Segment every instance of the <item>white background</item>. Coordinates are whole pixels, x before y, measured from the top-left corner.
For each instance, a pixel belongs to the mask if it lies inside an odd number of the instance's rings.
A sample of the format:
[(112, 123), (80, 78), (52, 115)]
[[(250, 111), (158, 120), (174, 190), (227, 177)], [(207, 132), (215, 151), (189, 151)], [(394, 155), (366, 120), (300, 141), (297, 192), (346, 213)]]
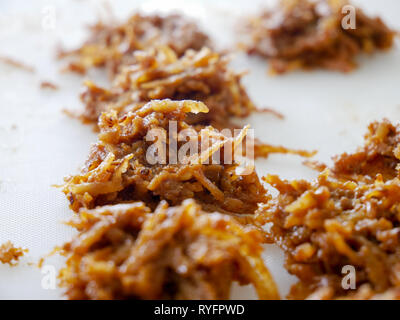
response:
[[(96, 138), (91, 129), (64, 115), (62, 109), (79, 109), (81, 105), (78, 96), (83, 78), (75, 75), (58, 73), (63, 64), (55, 60), (55, 53), (58, 43), (74, 49), (86, 36), (85, 26), (107, 16), (103, 1), (68, 0), (46, 1), (2, 0), (0, 4), (0, 56), (10, 56), (35, 67), (37, 73), (31, 74), (0, 63), (0, 243), (11, 240), (17, 245), (29, 248), (30, 252), (18, 267), (0, 266), (0, 299), (23, 299), (62, 298), (60, 290), (44, 290), (41, 286), (42, 275), (39, 269), (29, 265), (51, 250), (56, 245), (60, 245), (71, 238), (73, 231), (61, 223), (72, 215), (64, 195), (51, 185), (62, 183), (63, 176), (76, 172), (85, 159), (90, 145)], [(280, 77), (267, 77), (267, 63), (257, 58), (249, 58), (239, 52), (232, 65), (239, 71), (249, 70), (249, 74), (243, 80), (251, 97), (260, 106), (275, 108), (285, 115), (284, 121), (267, 114), (257, 114), (242, 122), (252, 124), (257, 136), (267, 142), (295, 148), (319, 149), (316, 159), (328, 162), (332, 155), (351, 150), (360, 145), (368, 122), (386, 117), (397, 123), (400, 118), (400, 53), (398, 44), (391, 52), (360, 58), (360, 69), (348, 75), (322, 71), (310, 73), (298, 72)], [(238, 24), (245, 13), (256, 13), (261, 7), (274, 1), (229, 0), (199, 1), (121, 1), (111, 1), (115, 17), (125, 18), (136, 9), (165, 11), (179, 9), (196, 18), (205, 30), (210, 33), (220, 48), (235, 48)], [(273, 155), (267, 160), (257, 160), (259, 174), (277, 173), (286, 178), (313, 178), (315, 173), (301, 165), (302, 159), (294, 156)], [(400, 2), (396, 0), (354, 0), (369, 13), (381, 15), (390, 26), (400, 30)], [(283, 268), (281, 250), (269, 245), (265, 252), (265, 258), (284, 296), (293, 280)], [(46, 8), (54, 8), (56, 12), (56, 25), (54, 30), (43, 30), (42, 23)], [(253, 298), (255, 293), (251, 289), (234, 287), (234, 298)], [(59, 91), (41, 90), (40, 83), (43, 79), (53, 81), (61, 87)], [(91, 72), (87, 77), (105, 83), (99, 72)], [(53, 258), (46, 263), (58, 266), (61, 259)]]

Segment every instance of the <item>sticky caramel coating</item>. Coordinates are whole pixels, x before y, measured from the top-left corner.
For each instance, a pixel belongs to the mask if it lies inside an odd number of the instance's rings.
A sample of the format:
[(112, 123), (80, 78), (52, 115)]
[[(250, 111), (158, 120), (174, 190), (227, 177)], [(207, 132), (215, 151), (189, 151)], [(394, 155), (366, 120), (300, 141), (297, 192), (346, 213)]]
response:
[(365, 136), (365, 145), (352, 154), (345, 153), (334, 158), (334, 166), (332, 169), (333, 174), (340, 178), (358, 181), (362, 180), (367, 181), (373, 181), (379, 173), (385, 181), (399, 177), (400, 153), (400, 125), (395, 126), (389, 120), (385, 119), (380, 122), (374, 122), (369, 125), (367, 134)]
[(355, 29), (342, 27), (342, 21), (347, 22), (345, 15), (349, 12), (342, 13), (342, 9), (350, 2), (343, 0), (281, 0), (275, 8), (265, 11), (258, 16), (251, 18), (248, 27), (250, 38), (246, 47), (249, 54), (255, 54), (268, 58), (271, 72), (275, 74), (282, 74), (297, 69), (315, 69), (319, 68), (345, 72), (351, 71), (357, 67), (356, 58), (360, 53), (372, 53), (376, 51), (390, 49), (393, 45), (395, 32), (388, 28), (381, 19), (368, 17), (361, 9), (355, 7)]
[[(102, 112), (116, 111), (119, 116), (138, 109), (153, 99), (192, 100), (204, 102), (210, 111), (206, 113), (187, 113), (185, 121), (197, 127), (210, 125), (220, 130), (227, 128), (232, 129), (237, 127), (231, 119), (235, 117), (243, 118), (258, 110), (249, 97), (245, 88), (241, 83), (241, 74), (236, 73), (228, 66), (229, 58), (205, 47), (199, 51), (188, 50), (180, 59), (170, 47), (163, 46), (153, 50), (137, 52), (135, 63), (124, 65), (116, 76), (110, 89), (99, 87), (91, 81), (87, 81), (81, 99), (84, 104), (84, 111), (77, 117), (85, 123), (97, 124), (99, 117)], [(266, 158), (272, 153), (294, 154), (304, 157), (312, 157), (316, 152), (290, 149), (285, 147), (266, 144), (256, 138), (254, 153), (256, 157), (262, 157)]]
[[(73, 210), (78, 211), (81, 207), (90, 208), (102, 205), (143, 200), (153, 210), (160, 200), (166, 200), (172, 205), (179, 205), (184, 199), (193, 198), (201, 204), (204, 210), (238, 214), (254, 214), (258, 204), (266, 199), (265, 191), (256, 173), (252, 169), (245, 174), (238, 171), (239, 162), (234, 159), (233, 150), (240, 146), (246, 135), (247, 126), (237, 136), (230, 137), (210, 127), (196, 129), (185, 122), (186, 113), (205, 113), (209, 110), (202, 102), (188, 101), (155, 100), (136, 110), (119, 118), (115, 111), (102, 114), (99, 123), (100, 130), (98, 143), (94, 145), (87, 161), (80, 174), (66, 178), (63, 190), (70, 202)], [(176, 157), (174, 164), (169, 152), (173, 147), (166, 149), (164, 162), (153, 156), (155, 141), (146, 138), (155, 130), (164, 133), (166, 145), (173, 146), (169, 137), (171, 121), (176, 121), (178, 134), (184, 130), (197, 138), (198, 148), (190, 158)], [(187, 140), (177, 142), (176, 154), (185, 145)]]
[(328, 176), (330, 171), (325, 171), (315, 182), (299, 181), (284, 181), (275, 176), (268, 176), (264, 179), (279, 191), (279, 196), (271, 200), (260, 208), (256, 219), (260, 225), (269, 224), (266, 233), (266, 240), (280, 245), (286, 253), (286, 269), (301, 280), (293, 287), (289, 297), (295, 299), (304, 299), (314, 294), (330, 299), (351, 296), (354, 292), (344, 290), (341, 285), (343, 267), (349, 265), (354, 266), (356, 271), (357, 288), (367, 284), (374, 295), (383, 293), (394, 288), (400, 287), (400, 248), (399, 243), (400, 227), (400, 181), (396, 178), (385, 183), (380, 175), (372, 184), (350, 181), (340, 181)]
[(139, 107), (154, 99), (190, 100), (203, 101), (208, 107), (210, 112), (199, 114), (189, 114), (186, 120), (192, 124), (212, 125), (217, 128), (232, 127), (229, 121), (230, 117), (245, 117), (257, 109), (248, 96), (246, 91), (241, 82), (241, 75), (228, 68), (229, 58), (210, 49), (205, 47), (198, 51), (189, 50), (180, 58), (169, 46), (161, 46), (151, 50), (136, 52), (134, 63), (124, 65), (116, 76), (110, 89), (100, 87), (89, 81), (85, 84), (85, 89), (81, 96), (85, 109), (79, 118), (87, 123), (96, 123), (102, 111), (116, 110), (120, 115)]
[(178, 14), (174, 14), (162, 16), (158, 15), (151, 15), (135, 14), (123, 23), (118, 23), (114, 22), (107, 24), (99, 22), (91, 28), (91, 33), (89, 38), (81, 47), (76, 50), (70, 51), (59, 51), (59, 57), (64, 58), (68, 57), (72, 60), (66, 68), (66, 70), (85, 74), (88, 69), (95, 67), (105, 68), (112, 79), (118, 73), (120, 66), (131, 63), (135, 61), (134, 53), (138, 50), (145, 50), (160, 45), (165, 45), (171, 47), (174, 52), (179, 56), (183, 55), (187, 49), (199, 50), (204, 46), (211, 45), (208, 36), (202, 32), (194, 22)]
[(101, 207), (93, 210), (82, 210), (71, 223), (80, 232), (71, 242), (65, 245), (63, 251), (67, 258), (66, 267), (60, 271), (61, 286), (66, 289), (66, 296), (71, 299), (229, 299), (232, 281), (237, 281), (241, 284), (253, 284), (260, 299), (280, 299), (276, 287), (261, 257), (260, 234), (254, 228), (244, 227), (231, 217), (217, 213), (206, 213), (192, 200), (187, 200), (179, 207), (170, 207), (163, 201), (153, 213), (142, 202)]

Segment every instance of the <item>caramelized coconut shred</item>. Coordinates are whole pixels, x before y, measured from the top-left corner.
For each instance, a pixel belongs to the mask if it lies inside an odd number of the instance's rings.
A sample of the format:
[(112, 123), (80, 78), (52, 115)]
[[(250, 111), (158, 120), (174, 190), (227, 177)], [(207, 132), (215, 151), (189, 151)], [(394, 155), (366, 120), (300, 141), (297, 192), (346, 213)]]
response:
[(178, 56), (182, 56), (188, 49), (200, 50), (201, 48), (210, 44), (210, 41), (207, 35), (200, 31), (196, 24), (180, 15), (173, 14), (164, 16), (135, 14), (124, 23), (119, 25), (110, 25), (102, 23), (97, 24), (91, 28), (91, 36), (87, 42), (79, 49), (71, 51), (60, 50), (59, 57), (62, 58), (70, 57), (72, 60), (67, 67), (67, 70), (85, 74), (87, 70), (94, 67), (105, 67), (111, 79), (117, 74), (121, 66), (135, 62), (135, 57), (133, 53), (138, 50), (146, 50), (157, 45), (162, 45), (169, 46)]
[(356, 68), (356, 56), (362, 53), (370, 53), (391, 48), (394, 42), (395, 32), (388, 28), (381, 19), (368, 17), (361, 9), (356, 8), (356, 28), (342, 28), (342, 21), (349, 12), (342, 13), (342, 8), (350, 2), (343, 0), (281, 0), (275, 8), (266, 11), (250, 20), (246, 29), (250, 35), (245, 46), (249, 54), (256, 54), (269, 59), (270, 69), (272, 73), (282, 74), (295, 69), (310, 69), (321, 68), (335, 70), (343, 72), (348, 72)]
[(64, 246), (64, 251), (68, 258), (66, 265), (60, 275), (62, 285), (67, 288), (67, 296), (72, 299), (227, 299), (230, 295), (230, 288), (233, 281), (254, 286), (260, 299), (279, 299), (275, 285), (261, 258), (260, 234), (254, 228), (244, 227), (229, 216), (218, 213), (205, 214), (194, 200), (186, 200), (178, 207), (168, 207), (167, 202), (161, 202), (154, 213), (141, 202), (100, 207), (93, 210), (81, 210), (78, 216), (70, 223), (81, 232), (72, 241)]
[[(91, 37), (80, 49), (59, 55), (72, 59), (67, 69), (83, 73), (93, 67), (105, 67), (111, 78), (111, 88), (101, 88), (89, 80), (81, 97), (86, 109), (78, 117), (86, 123), (97, 123), (98, 139), (79, 174), (66, 177), (63, 190), (76, 214), (70, 223), (79, 232), (62, 250), (68, 261), (60, 273), (61, 285), (70, 299), (229, 299), (231, 283), (252, 284), (261, 299), (279, 299), (279, 293), (261, 257), (263, 242), (276, 243), (286, 252), (286, 269), (299, 278), (298, 283), (291, 288), (289, 299), (400, 299), (400, 255), (398, 242), (400, 237), (399, 128), (386, 121), (370, 124), (365, 146), (353, 154), (336, 157), (333, 168), (322, 173), (316, 181), (288, 181), (269, 175), (263, 179), (280, 192), (278, 197), (268, 195), (255, 171), (243, 175), (243, 158), (235, 153), (246, 138), (248, 125), (234, 136), (232, 117), (245, 117), (257, 110), (241, 83), (241, 76), (229, 68), (227, 56), (214, 51), (207, 36), (191, 22), (180, 16), (145, 16), (136, 14), (124, 24), (114, 26), (99, 24), (93, 28)], [(394, 34), (378, 19), (367, 18), (358, 8), (356, 30), (342, 30), (338, 24), (341, 18), (333, 1), (303, 1), (283, 1), (279, 9), (266, 13), (251, 23), (253, 43), (248, 52), (261, 54), (271, 59), (272, 68), (277, 72), (285, 72), (295, 67), (311, 68), (319, 67), (348, 71), (355, 67), (354, 58), (357, 53), (389, 48)], [(255, 156), (267, 156), (271, 152), (292, 153), (310, 157), (313, 153), (268, 145), (255, 141)], [(342, 267), (351, 264), (356, 270), (357, 290), (345, 291), (342, 286)], [(173, 161), (187, 141), (196, 152)], [(178, 133), (183, 131), (191, 133), (183, 139), (173, 133), (170, 123), (175, 122)], [(275, 26), (266, 23), (274, 17)], [(221, 128), (229, 128), (228, 132), (221, 133)]]
[(100, 88), (91, 82), (86, 82), (86, 89), (81, 96), (85, 106), (85, 110), (81, 117), (84, 122), (97, 122), (99, 115), (106, 110), (116, 110), (121, 114), (154, 99), (191, 100), (203, 101), (211, 111), (207, 114), (189, 115), (187, 121), (194, 124), (209, 124), (219, 128), (230, 126), (228, 117), (246, 117), (256, 109), (240, 82), (241, 75), (237, 74), (228, 67), (229, 58), (204, 47), (200, 51), (188, 50), (180, 59), (170, 47), (164, 46), (147, 51), (139, 51), (135, 53), (135, 63), (124, 65), (114, 79), (111, 89)]
[(356, 152), (352, 154), (344, 154), (334, 158), (334, 166), (331, 170), (335, 175), (344, 179), (355, 180), (357, 181), (362, 180), (371, 181), (380, 173), (385, 181), (399, 177), (400, 163), (400, 126), (391, 124), (389, 120), (384, 120), (381, 122), (370, 123), (368, 132), (365, 137), (365, 145)]
[[(69, 299), (228, 299), (233, 281), (254, 286), (260, 299), (279, 299), (276, 286), (262, 260), (262, 235), (253, 227), (245, 227), (261, 202), (267, 199), (266, 192), (253, 168), (243, 175), (243, 158), (241, 154), (237, 157), (237, 149), (246, 137), (248, 126), (236, 133), (230, 118), (247, 116), (256, 109), (240, 82), (241, 76), (228, 67), (229, 58), (210, 49), (209, 39), (190, 22), (179, 16), (160, 17), (135, 15), (125, 24), (116, 27), (99, 25), (94, 28), (92, 38), (77, 51), (61, 54), (74, 59), (69, 65), (68, 70), (83, 72), (92, 67), (105, 67), (110, 75), (111, 85), (109, 89), (98, 87), (92, 82), (86, 82), (86, 88), (81, 97), (86, 109), (79, 117), (86, 123), (98, 123), (98, 139), (80, 173), (66, 178), (63, 190), (70, 202), (70, 207), (78, 213), (71, 225), (79, 231), (78, 235), (63, 248), (68, 262), (59, 275)], [(259, 154), (266, 156), (271, 152), (298, 152), (259, 143)], [(189, 141), (191, 146), (183, 155), (179, 152)], [(170, 126), (172, 121), (176, 124), (176, 134)], [(184, 131), (187, 135), (182, 140), (179, 134)]]
[[(300, 279), (292, 288), (288, 298), (297, 299), (400, 299), (400, 211), (399, 148), (400, 130), (386, 120), (380, 123), (370, 124), (365, 146), (353, 154), (345, 154), (336, 158), (333, 171), (325, 170), (315, 182), (299, 181), (285, 181), (276, 176), (268, 176), (264, 179), (279, 191), (279, 196), (262, 205), (258, 211), (256, 219), (261, 227), (268, 223), (271, 228), (264, 228), (267, 242), (278, 243), (286, 253), (286, 269)], [(356, 273), (356, 290), (346, 290), (342, 287), (343, 269), (347, 265), (354, 266)]]
[[(64, 191), (71, 203), (71, 208), (77, 212), (81, 207), (92, 208), (100, 205), (139, 200), (154, 209), (160, 200), (166, 200), (172, 205), (179, 205), (184, 199), (195, 198), (206, 211), (217, 211), (238, 214), (253, 214), (257, 208), (258, 203), (265, 200), (265, 191), (255, 172), (244, 175), (237, 174), (238, 163), (225, 164), (226, 144), (232, 142), (227, 146), (233, 148), (239, 145), (245, 136), (245, 128), (242, 135), (230, 138), (225, 136), (211, 127), (207, 127), (197, 130), (185, 122), (186, 113), (208, 112), (207, 108), (202, 102), (186, 101), (155, 100), (137, 110), (118, 118), (115, 111), (101, 114), (99, 125), (99, 142), (93, 146), (92, 151), (81, 174), (67, 178)], [(150, 131), (159, 130), (166, 137), (170, 136), (170, 121), (176, 121), (178, 132), (188, 130), (199, 137), (194, 145), (201, 154), (196, 155), (197, 159), (177, 158), (174, 165), (171, 157), (172, 140), (165, 141), (171, 145), (165, 155), (165, 159), (151, 157), (154, 139), (146, 139)], [(213, 155), (218, 155), (219, 159), (218, 164), (213, 164)], [(185, 143), (177, 139), (177, 151)]]
[(15, 247), (13, 243), (9, 241), (6, 242), (0, 245), (0, 262), (4, 264), (9, 264), (10, 266), (14, 266), (18, 264), (19, 260), (28, 250), (23, 248)]
[[(72, 71), (79, 69), (86, 70), (91, 67), (106, 67), (111, 75), (112, 83), (110, 88), (99, 87), (91, 81), (87, 81), (81, 99), (85, 106), (84, 111), (76, 116), (84, 122), (96, 124), (101, 113), (105, 111), (116, 110), (121, 115), (141, 107), (146, 103), (154, 99), (193, 100), (204, 102), (209, 109), (209, 113), (188, 114), (187, 122), (194, 125), (211, 125), (218, 129), (238, 127), (231, 121), (233, 117), (243, 118), (258, 110), (249, 97), (241, 82), (242, 74), (237, 73), (229, 67), (229, 57), (209, 49), (210, 40), (190, 22), (179, 16), (168, 16), (164, 17), (135, 15), (126, 24), (112, 28), (94, 28), (92, 38), (78, 50), (69, 53), (74, 59), (67, 68)], [(294, 154), (304, 157), (311, 157), (316, 153), (267, 144), (255, 139), (255, 157), (267, 157), (272, 153)], [(120, 47), (130, 47), (128, 51), (121, 52)], [(149, 22), (152, 27), (145, 29)], [(101, 58), (97, 57), (101, 53)]]
[[(200, 102), (188, 101), (155, 100), (119, 118), (115, 110), (101, 114), (99, 125), (99, 142), (93, 146), (90, 156), (81, 174), (67, 178), (63, 189), (71, 203), (71, 208), (79, 213), (72, 224), (80, 232), (72, 242), (64, 246), (64, 252), (67, 257), (67, 266), (60, 272), (61, 285), (67, 289), (66, 294), (71, 299), (116, 299), (129, 298), (152, 299), (229, 299), (232, 280), (243, 284), (252, 283), (261, 299), (279, 299), (276, 287), (262, 260), (262, 238), (256, 229), (242, 226), (239, 221), (247, 221), (246, 216), (254, 213), (258, 204), (266, 199), (265, 191), (255, 172), (242, 176), (237, 171), (239, 164), (234, 162), (235, 150), (246, 136), (246, 126), (236, 137), (226, 137), (211, 127), (195, 128), (185, 122), (188, 113), (208, 112), (207, 106)], [(171, 152), (165, 153), (168, 158), (165, 163), (154, 162), (163, 152), (152, 153), (156, 158), (148, 157), (155, 140), (147, 141), (146, 136), (155, 129), (169, 137), (169, 123), (176, 120), (178, 132), (191, 129), (191, 134), (199, 138), (192, 144), (202, 150), (175, 164), (171, 164)], [(211, 164), (217, 153), (219, 157), (233, 157), (232, 164)], [(164, 140), (160, 145), (171, 144), (171, 140)], [(177, 139), (177, 151), (183, 144)], [(234, 218), (239, 213), (245, 217)], [(178, 206), (168, 208), (168, 204)]]

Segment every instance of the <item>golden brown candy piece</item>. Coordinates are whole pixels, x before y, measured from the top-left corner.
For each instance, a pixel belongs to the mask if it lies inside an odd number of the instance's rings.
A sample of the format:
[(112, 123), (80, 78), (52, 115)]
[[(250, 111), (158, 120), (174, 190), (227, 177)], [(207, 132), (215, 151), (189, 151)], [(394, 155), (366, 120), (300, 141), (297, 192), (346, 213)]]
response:
[(279, 196), (262, 206), (257, 214), (256, 219), (260, 225), (270, 224), (266, 236), (266, 241), (277, 243), (283, 248), (286, 254), (286, 269), (299, 278), (299, 283), (292, 288), (289, 298), (300, 299), (319, 296), (325, 299), (344, 298), (361, 295), (361, 291), (346, 290), (342, 286), (343, 275), (342, 270), (345, 266), (354, 266), (356, 290), (369, 287), (370, 296), (384, 294), (400, 287), (400, 227), (400, 180), (396, 178), (385, 183), (380, 176), (374, 183), (367, 184), (350, 181), (340, 181), (329, 177), (327, 170), (315, 182), (299, 181), (284, 181), (275, 176), (267, 176), (265, 180), (279, 191)]
[[(344, 154), (337, 158), (332, 172), (325, 170), (316, 181), (310, 182), (302, 180), (285, 181), (276, 176), (268, 175), (264, 180), (277, 190), (280, 194), (262, 205), (256, 214), (256, 223), (265, 230), (266, 241), (279, 244), (286, 253), (286, 269), (300, 280), (292, 289), (289, 297), (295, 299), (383, 299), (388, 298), (399, 299), (400, 279), (400, 189), (398, 149), (399, 149), (399, 128), (385, 120), (370, 124), (365, 145), (353, 154)], [(347, 266), (354, 267), (356, 290), (346, 290), (342, 285), (344, 275), (342, 269)]]
[(162, 202), (153, 214), (142, 202), (101, 207), (93, 210), (82, 210), (70, 224), (81, 232), (69, 243), (64, 246), (64, 253), (67, 258), (66, 266), (60, 273), (61, 284), (66, 290), (66, 294), (69, 299), (229, 299), (232, 282), (237, 280), (241, 285), (252, 283), (260, 299), (279, 299), (278, 291), (261, 257), (260, 233), (252, 227), (244, 227), (231, 217), (217, 213), (206, 213), (192, 200), (185, 200), (181, 206), (169, 207), (166, 202)]
[(246, 117), (256, 109), (241, 83), (241, 74), (236, 73), (228, 66), (229, 58), (205, 47), (198, 51), (189, 50), (180, 58), (169, 46), (160, 46), (151, 50), (136, 52), (134, 63), (124, 65), (116, 76), (110, 89), (102, 88), (89, 81), (85, 85), (85, 89), (81, 97), (86, 108), (80, 117), (84, 122), (97, 122), (101, 112), (115, 110), (121, 115), (150, 101), (156, 99), (187, 100), (195, 100), (204, 102), (209, 108), (209, 113), (193, 114), (188, 114), (187, 121), (192, 124), (212, 125), (218, 128), (231, 127), (230, 117)]
[(99, 67), (106, 68), (111, 78), (115, 76), (121, 66), (135, 61), (134, 53), (138, 50), (145, 50), (160, 45), (169, 46), (179, 56), (183, 55), (187, 49), (199, 50), (204, 46), (211, 45), (208, 36), (201, 31), (195, 23), (180, 15), (176, 14), (166, 15), (167, 16), (134, 14), (126, 22), (119, 24), (114, 23), (107, 24), (99, 22), (91, 28), (91, 33), (90, 37), (79, 49), (72, 51), (60, 51), (59, 57), (64, 58), (68, 57), (73, 60), (69, 63), (66, 69), (73, 72), (84, 73), (89, 69), (95, 67)]
[[(276, 7), (250, 19), (247, 27), (250, 38), (245, 46), (249, 54), (261, 55), (269, 60), (271, 74), (282, 74), (297, 69), (315, 69), (319, 68), (345, 72), (351, 71), (357, 66), (356, 57), (362, 53), (372, 54), (376, 51), (389, 49), (393, 47), (395, 34), (380, 18), (372, 18), (368, 16), (359, 8), (355, 8), (355, 28), (347, 28), (349, 11), (343, 9), (350, 2), (343, 0), (281, 0)], [(346, 27), (341, 24), (343, 20)]]
[[(195, 126), (205, 126), (210, 125), (220, 130), (227, 128), (233, 130), (236, 126), (232, 121), (233, 117), (246, 117), (257, 110), (241, 83), (241, 74), (235, 73), (228, 65), (230, 58), (206, 48), (197, 51), (189, 50), (180, 58), (168, 46), (161, 46), (152, 50), (136, 52), (136, 62), (122, 66), (120, 71), (116, 76), (110, 89), (102, 88), (89, 81), (85, 82), (85, 89), (81, 95), (81, 99), (84, 104), (84, 111), (76, 116), (85, 123), (97, 123), (99, 117), (102, 112), (117, 111), (118, 117), (135, 110), (154, 99), (191, 100), (202, 101), (207, 105), (209, 112), (196, 113), (188, 112), (184, 121)], [(267, 157), (272, 153), (283, 153), (299, 155), (305, 157), (312, 157), (316, 152), (289, 149), (282, 146), (269, 145), (255, 140), (255, 157)]]
[[(220, 130), (226, 128), (233, 129), (237, 127), (232, 121), (233, 117), (245, 117), (258, 110), (249, 97), (241, 81), (243, 73), (238, 73), (228, 66), (230, 60), (228, 56), (214, 51), (208, 47), (210, 43), (207, 37), (199, 31), (195, 25), (181, 16), (174, 15), (162, 17), (156, 16), (146, 16), (135, 14), (126, 24), (114, 26), (98, 25), (93, 29), (93, 37), (78, 50), (60, 55), (63, 56), (72, 56), (75, 60), (70, 64), (69, 69), (82, 72), (94, 66), (106, 67), (111, 75), (112, 85), (108, 88), (101, 87), (90, 81), (86, 81), (81, 99), (84, 104), (83, 112), (67, 112), (70, 116), (77, 117), (85, 123), (97, 124), (101, 113), (115, 110), (119, 116), (135, 110), (152, 100), (161, 99), (203, 101), (208, 107), (209, 113), (187, 113), (186, 122), (198, 126), (211, 125)], [(272, 153), (284, 153), (310, 157), (316, 153), (266, 144), (256, 139), (255, 157), (267, 157)]]
[(0, 245), (0, 262), (4, 264), (9, 264), (10, 266), (14, 266), (18, 263), (19, 259), (29, 250), (16, 247), (14, 245), (11, 241), (8, 241)]
[[(201, 205), (203, 210), (237, 214), (251, 214), (256, 211), (258, 203), (266, 200), (265, 191), (257, 175), (251, 167), (244, 173), (239, 170), (248, 168), (233, 153), (241, 146), (246, 137), (248, 126), (232, 137), (230, 129), (224, 133), (210, 127), (195, 128), (185, 122), (187, 112), (195, 114), (207, 112), (208, 108), (202, 102), (188, 101), (154, 100), (144, 106), (121, 117), (114, 111), (102, 114), (99, 123), (100, 130), (98, 142), (94, 145), (87, 161), (80, 174), (66, 178), (63, 190), (70, 202), (73, 210), (78, 211), (81, 207), (92, 208), (101, 205), (137, 201), (143, 201), (154, 210), (160, 200), (166, 200), (172, 205), (179, 205), (184, 199), (195, 198)], [(183, 149), (188, 145), (186, 139), (177, 138), (173, 139), (174, 131), (169, 126), (175, 122), (177, 133), (183, 135), (183, 131), (194, 138), (191, 149)], [(166, 140), (161, 137), (159, 143), (160, 148), (155, 149), (157, 138), (151, 138), (154, 132), (162, 133)], [(191, 157), (187, 152), (179, 153), (185, 150), (194, 152)], [(175, 149), (173, 141), (177, 141)]]
[(390, 180), (399, 176), (400, 156), (400, 125), (394, 125), (386, 119), (380, 122), (374, 122), (369, 125), (368, 132), (365, 136), (365, 145), (352, 154), (345, 153), (334, 158), (334, 166), (332, 169), (333, 173), (338, 177), (345, 179), (373, 181), (377, 174), (381, 174), (385, 180)]

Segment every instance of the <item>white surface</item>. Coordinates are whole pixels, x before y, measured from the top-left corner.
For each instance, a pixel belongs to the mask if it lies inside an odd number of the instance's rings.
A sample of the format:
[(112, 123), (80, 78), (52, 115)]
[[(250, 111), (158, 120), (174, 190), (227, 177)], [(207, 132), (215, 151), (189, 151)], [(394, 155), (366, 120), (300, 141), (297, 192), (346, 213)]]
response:
[[(29, 248), (30, 252), (19, 267), (13, 268), (0, 265), (0, 299), (20, 298), (24, 299), (61, 298), (60, 290), (44, 290), (41, 286), (42, 275), (39, 269), (27, 265), (28, 262), (35, 262), (54, 247), (70, 239), (73, 231), (61, 224), (72, 215), (64, 195), (50, 185), (62, 183), (63, 176), (75, 172), (85, 159), (91, 142), (96, 140), (90, 128), (70, 119), (60, 111), (64, 108), (74, 109), (82, 107), (77, 96), (83, 79), (74, 75), (58, 74), (61, 64), (54, 59), (55, 46), (60, 42), (71, 47), (78, 44), (85, 36), (84, 26), (97, 20), (99, 11), (104, 15), (103, 1), (75, 0), (39, 1), (0, 1), (0, 54), (15, 58), (36, 67), (36, 74), (30, 74), (0, 63), (0, 243), (10, 239), (17, 245)], [(353, 150), (360, 143), (369, 121), (386, 117), (397, 122), (400, 118), (400, 52), (398, 47), (386, 54), (360, 58), (361, 68), (349, 75), (321, 71), (310, 73), (299, 72), (280, 77), (267, 77), (267, 65), (264, 61), (238, 54), (234, 62), (236, 69), (251, 71), (243, 80), (251, 96), (258, 105), (275, 108), (286, 116), (285, 120), (279, 120), (268, 114), (254, 115), (244, 121), (251, 124), (257, 136), (268, 142), (296, 148), (319, 149), (318, 160), (329, 161), (331, 155)], [(188, 14), (196, 17), (221, 47), (234, 47), (235, 21), (247, 12), (256, 12), (262, 3), (267, 4), (273, 1), (228, 0), (208, 1), (111, 1), (116, 16), (123, 18), (139, 7), (147, 11), (179, 8)], [(257, 162), (259, 174), (278, 173), (287, 178), (313, 178), (315, 173), (301, 165), (302, 158), (276, 155)], [(370, 13), (382, 15), (389, 25), (400, 30), (400, 2), (396, 0), (364, 0), (357, 2)], [(293, 280), (283, 268), (283, 257), (279, 249), (269, 245), (265, 254), (266, 260), (284, 296)], [(56, 28), (50, 32), (42, 29), (43, 9), (52, 5), (56, 11)], [(58, 91), (42, 90), (38, 87), (43, 79), (53, 81), (61, 87)], [(255, 297), (251, 289), (235, 287), (234, 298)], [(58, 258), (47, 263), (59, 264)], [(97, 77), (93, 72), (89, 78)]]

